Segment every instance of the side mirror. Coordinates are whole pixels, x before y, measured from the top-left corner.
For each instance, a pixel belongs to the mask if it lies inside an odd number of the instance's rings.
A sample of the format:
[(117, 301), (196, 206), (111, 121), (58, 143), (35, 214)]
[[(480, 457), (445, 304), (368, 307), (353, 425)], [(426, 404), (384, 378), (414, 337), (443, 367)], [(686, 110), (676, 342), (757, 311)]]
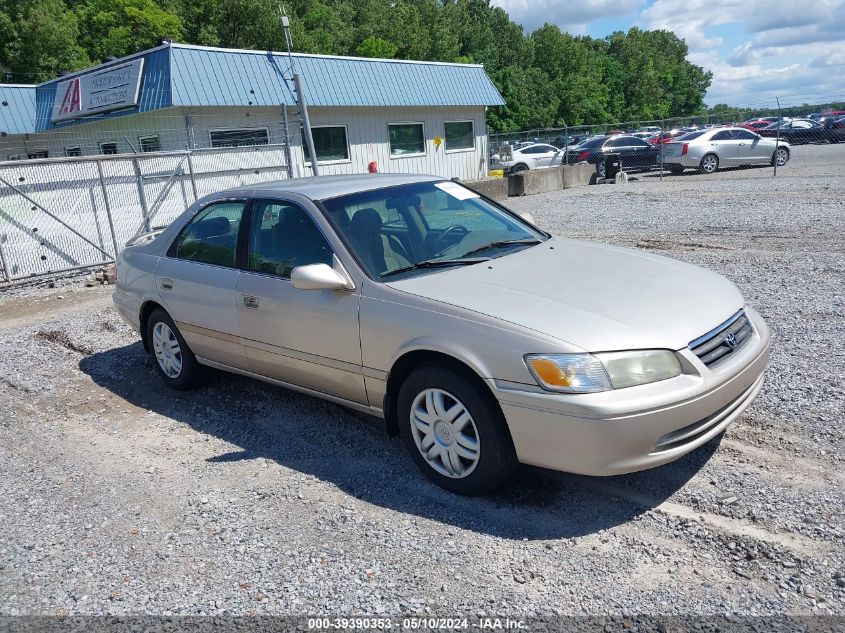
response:
[(520, 217), (527, 222), (533, 226), (536, 226), (536, 222), (532, 214), (525, 212), (523, 213), (519, 213)]
[(348, 282), (336, 271), (331, 266), (321, 263), (301, 266), (294, 268), (291, 274), (291, 280), (294, 287), (298, 289), (309, 290), (321, 290), (323, 289), (334, 290), (348, 289)]

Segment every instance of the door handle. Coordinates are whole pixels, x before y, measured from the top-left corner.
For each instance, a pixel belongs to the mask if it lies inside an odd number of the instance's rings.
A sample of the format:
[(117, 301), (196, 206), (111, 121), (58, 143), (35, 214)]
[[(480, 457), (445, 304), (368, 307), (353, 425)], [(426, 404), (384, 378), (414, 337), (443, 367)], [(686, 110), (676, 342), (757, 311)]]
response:
[(173, 288), (173, 282), (171, 279), (167, 278), (161, 278), (160, 281), (160, 288), (163, 290), (172, 290)]
[(259, 309), (259, 301), (257, 297), (249, 295), (243, 295), (243, 307), (251, 309)]

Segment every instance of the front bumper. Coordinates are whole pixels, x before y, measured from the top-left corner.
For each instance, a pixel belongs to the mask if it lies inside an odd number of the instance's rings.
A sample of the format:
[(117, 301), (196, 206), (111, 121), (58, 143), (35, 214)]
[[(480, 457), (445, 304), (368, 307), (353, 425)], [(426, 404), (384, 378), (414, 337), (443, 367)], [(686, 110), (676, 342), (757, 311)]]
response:
[(527, 391), (514, 385), (493, 381), (491, 385), (505, 415), (518, 457), (522, 463), (586, 475), (616, 475), (655, 467), (677, 459), (702, 445), (720, 433), (748, 408), (761, 389), (770, 349), (770, 333), (763, 319), (753, 310), (745, 309), (754, 328), (753, 338), (731, 358), (711, 368), (704, 366), (698, 358), (687, 349), (680, 351), (684, 374), (676, 378), (646, 385), (594, 394), (564, 395), (538, 390)]

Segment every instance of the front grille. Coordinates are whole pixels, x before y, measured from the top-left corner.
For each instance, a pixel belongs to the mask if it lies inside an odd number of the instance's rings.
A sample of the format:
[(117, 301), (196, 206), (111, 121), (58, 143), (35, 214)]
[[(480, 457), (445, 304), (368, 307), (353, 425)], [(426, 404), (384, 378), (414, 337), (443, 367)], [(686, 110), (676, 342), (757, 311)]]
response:
[(733, 353), (743, 347), (752, 338), (753, 328), (744, 311), (741, 310), (715, 329), (689, 343), (689, 348), (708, 368), (729, 357)]

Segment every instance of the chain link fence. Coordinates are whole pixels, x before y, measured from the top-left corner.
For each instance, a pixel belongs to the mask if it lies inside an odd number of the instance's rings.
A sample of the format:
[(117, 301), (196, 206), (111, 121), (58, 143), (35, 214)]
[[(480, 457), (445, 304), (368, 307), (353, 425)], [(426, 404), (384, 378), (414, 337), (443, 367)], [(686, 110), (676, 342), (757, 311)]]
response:
[(92, 267), (114, 261), (125, 243), (140, 234), (171, 222), (197, 199), (222, 189), (287, 178), (291, 175), (285, 145), (259, 145), (247, 147), (205, 149), (126, 155), (34, 160), (0, 164), (0, 283), (10, 283), (44, 275)]
[[(785, 142), (791, 145), (814, 145), (845, 142), (845, 110), (826, 113), (812, 113), (807, 116), (774, 116), (769, 113), (757, 111), (737, 111), (718, 115), (652, 120), (646, 120), (525, 130), (512, 132), (490, 133), (489, 138), (491, 168), (502, 168), (506, 171), (528, 169), (544, 165), (532, 160), (530, 156), (524, 161), (513, 160), (508, 164), (497, 164), (496, 160), (503, 145), (518, 150), (539, 144), (553, 147), (556, 152), (551, 164), (575, 163), (583, 153), (581, 146), (591, 139), (613, 135), (625, 135), (634, 136), (657, 148), (657, 160), (651, 167), (658, 168), (661, 164), (667, 144), (689, 133), (716, 128), (742, 128), (761, 137)], [(542, 153), (529, 148), (529, 152)]]

